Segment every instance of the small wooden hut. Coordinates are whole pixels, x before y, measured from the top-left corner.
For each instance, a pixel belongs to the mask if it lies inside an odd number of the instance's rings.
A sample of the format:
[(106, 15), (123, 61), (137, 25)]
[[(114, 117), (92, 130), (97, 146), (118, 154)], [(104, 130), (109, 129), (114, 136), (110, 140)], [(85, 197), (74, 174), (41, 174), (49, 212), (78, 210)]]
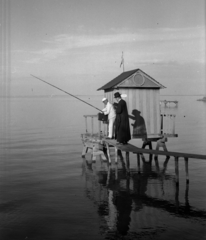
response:
[(115, 103), (114, 93), (118, 91), (122, 94), (126, 94), (128, 96), (124, 99), (127, 103), (128, 110), (130, 121), (131, 131), (133, 138), (147, 138), (148, 135), (155, 135), (160, 134), (160, 98), (159, 100), (160, 93), (160, 89), (165, 88), (165, 87), (147, 74), (140, 69), (137, 69), (125, 72), (124, 72), (97, 90), (104, 90), (104, 95), (111, 103)]

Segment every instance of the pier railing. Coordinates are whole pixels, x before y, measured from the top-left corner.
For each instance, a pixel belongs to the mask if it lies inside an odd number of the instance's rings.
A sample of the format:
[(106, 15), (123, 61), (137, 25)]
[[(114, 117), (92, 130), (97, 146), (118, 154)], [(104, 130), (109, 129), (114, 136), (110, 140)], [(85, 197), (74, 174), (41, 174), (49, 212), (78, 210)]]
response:
[[(108, 126), (107, 122), (103, 122), (99, 120), (98, 119), (98, 115), (84, 115), (85, 120), (86, 132), (87, 133), (90, 133), (92, 135), (97, 133), (100, 135), (107, 135), (108, 127)], [(175, 137), (179, 136), (175, 133), (175, 119), (176, 115), (174, 114), (161, 114), (160, 131), (159, 135), (163, 135), (166, 137)], [(95, 132), (94, 125), (94, 118), (96, 122), (97, 119), (98, 121), (98, 128), (97, 132)], [(89, 132), (88, 127), (89, 125), (87, 124), (90, 124), (91, 126), (91, 131)], [(90, 123), (89, 123), (88, 123), (88, 119), (90, 119)], [(103, 128), (102, 130), (102, 126), (103, 124)], [(155, 135), (154, 133), (153, 135)]]
[[(98, 130), (99, 131), (95, 132), (94, 125), (94, 119), (97, 120), (98, 120), (98, 115), (84, 115), (85, 120), (86, 132), (88, 135), (90, 132), (91, 136), (95, 134), (98, 134), (100, 136), (106, 136), (108, 128), (108, 125), (105, 123), (101, 121), (98, 121)], [(88, 127), (89, 125), (87, 124), (91, 124), (91, 130), (89, 133)], [(88, 119), (90, 119), (90, 123), (88, 123)], [(103, 130), (102, 127), (102, 123), (103, 125)]]
[(160, 134), (163, 134), (167, 136), (168, 137), (175, 137), (179, 136), (175, 133), (175, 121), (176, 115), (174, 114), (162, 114), (160, 115), (161, 117), (160, 130)]

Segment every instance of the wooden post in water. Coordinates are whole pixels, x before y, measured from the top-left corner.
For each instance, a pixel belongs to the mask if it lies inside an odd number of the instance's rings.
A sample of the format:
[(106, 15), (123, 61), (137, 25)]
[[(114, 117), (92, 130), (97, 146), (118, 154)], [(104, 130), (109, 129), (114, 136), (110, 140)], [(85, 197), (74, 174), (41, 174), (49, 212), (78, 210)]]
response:
[(107, 148), (107, 152), (109, 163), (110, 165), (111, 163), (111, 158), (110, 153), (109, 144), (107, 142), (106, 146)]
[(175, 157), (175, 167), (176, 181), (176, 185), (179, 185), (179, 164), (178, 157)]
[(117, 165), (118, 161), (118, 150), (116, 146), (115, 148), (115, 162)]
[(183, 158), (185, 159), (185, 164), (186, 178), (186, 182), (188, 185), (189, 181), (189, 177), (188, 164), (188, 157)]
[(178, 210), (179, 206), (179, 184), (176, 183), (175, 190), (175, 202), (177, 210)]
[(107, 178), (106, 185), (110, 184), (109, 183), (111, 173), (111, 169), (109, 165), (108, 170)]
[(129, 156), (129, 152), (126, 152), (126, 164), (128, 174), (130, 170), (130, 165)]
[(119, 179), (118, 178), (118, 165), (116, 163), (115, 168), (115, 180)]
[(138, 152), (137, 157), (137, 163), (138, 169), (138, 173), (140, 173), (140, 154)]

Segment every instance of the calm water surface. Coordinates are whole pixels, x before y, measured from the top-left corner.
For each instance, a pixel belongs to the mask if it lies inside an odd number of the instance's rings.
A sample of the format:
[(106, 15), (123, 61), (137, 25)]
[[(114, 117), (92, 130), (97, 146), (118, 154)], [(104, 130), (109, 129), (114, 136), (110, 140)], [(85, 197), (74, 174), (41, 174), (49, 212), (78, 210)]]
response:
[[(189, 167), (190, 183), (186, 186), (184, 159), (179, 160), (180, 180), (179, 188), (176, 187), (175, 181), (174, 158), (167, 161), (164, 156), (159, 156), (157, 161), (149, 162), (149, 156), (145, 156), (141, 163), (141, 174), (137, 172), (136, 156), (130, 153), (131, 175), (126, 175), (124, 160), (119, 159), (118, 166), (108, 164), (97, 157), (96, 163), (91, 161), (91, 153), (87, 154), (85, 159), (81, 159), (82, 145), (80, 136), (85, 130), (83, 114), (97, 114), (96, 110), (77, 100), (67, 97), (35, 98), (23, 98), (1, 99), (0, 108), (1, 115), (0, 122), (0, 212), (0, 239), (5, 240), (29, 239), (36, 240), (105, 239), (189, 239), (194, 240), (206, 239), (206, 193), (205, 189), (206, 179), (206, 160), (189, 159)], [(178, 106), (160, 107), (163, 113), (176, 113), (176, 132), (179, 138), (170, 138), (167, 144), (168, 150), (202, 154), (206, 154), (206, 103), (197, 101), (198, 96), (161, 96), (161, 100), (179, 100)], [(82, 99), (102, 109), (101, 97), (93, 96), (82, 96)], [(140, 140), (131, 141), (138, 146), (142, 144)]]

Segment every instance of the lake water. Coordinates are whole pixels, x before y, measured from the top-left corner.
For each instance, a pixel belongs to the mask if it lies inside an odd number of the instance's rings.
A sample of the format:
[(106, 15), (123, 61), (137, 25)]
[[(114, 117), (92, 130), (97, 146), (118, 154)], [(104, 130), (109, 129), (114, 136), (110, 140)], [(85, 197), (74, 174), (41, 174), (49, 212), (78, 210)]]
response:
[[(117, 167), (114, 163), (110, 166), (98, 157), (96, 163), (91, 161), (91, 153), (86, 153), (86, 158), (82, 159), (81, 154), (83, 147), (80, 135), (85, 132), (84, 114), (97, 114), (97, 110), (71, 97), (42, 97), (1, 99), (0, 108), (1, 117), (0, 122), (0, 196), (0, 240), (18, 240), (27, 239), (31, 240), (114, 239), (181, 239), (194, 240), (206, 239), (206, 160), (189, 159), (189, 186), (186, 182), (184, 160), (180, 158), (179, 165), (180, 184), (178, 189), (175, 183), (175, 167), (173, 157), (167, 163), (164, 156), (159, 156), (157, 161), (153, 160), (149, 163), (149, 156), (145, 155), (145, 162), (141, 161), (141, 173), (138, 175), (136, 156), (130, 153), (131, 174), (127, 175), (123, 164), (120, 160)], [(161, 96), (162, 100), (179, 100), (178, 106), (161, 107), (162, 113), (176, 113), (176, 132), (179, 138), (169, 138), (167, 145), (168, 150), (173, 151), (186, 152), (206, 155), (206, 102), (196, 101), (201, 96)], [(79, 96), (102, 110), (101, 96)], [(131, 142), (140, 147), (142, 143), (139, 139)]]

